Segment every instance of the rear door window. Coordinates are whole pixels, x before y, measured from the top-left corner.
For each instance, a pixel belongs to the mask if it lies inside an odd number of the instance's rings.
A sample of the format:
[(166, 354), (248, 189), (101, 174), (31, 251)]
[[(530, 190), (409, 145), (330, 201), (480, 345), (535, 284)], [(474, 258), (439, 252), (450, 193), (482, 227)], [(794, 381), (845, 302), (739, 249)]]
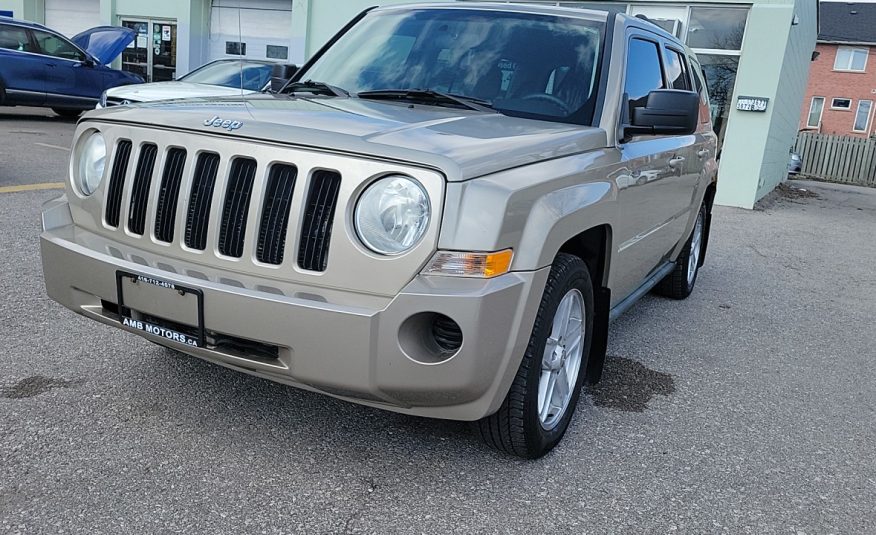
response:
[(681, 90), (691, 90), (690, 79), (687, 67), (681, 53), (671, 48), (665, 48), (664, 53), (667, 79), (669, 88)]
[(654, 90), (666, 88), (660, 58), (659, 45), (653, 41), (635, 37), (630, 40), (628, 51), (625, 80), (625, 91), (629, 100), (628, 118), (632, 116), (632, 109), (646, 106), (648, 94)]

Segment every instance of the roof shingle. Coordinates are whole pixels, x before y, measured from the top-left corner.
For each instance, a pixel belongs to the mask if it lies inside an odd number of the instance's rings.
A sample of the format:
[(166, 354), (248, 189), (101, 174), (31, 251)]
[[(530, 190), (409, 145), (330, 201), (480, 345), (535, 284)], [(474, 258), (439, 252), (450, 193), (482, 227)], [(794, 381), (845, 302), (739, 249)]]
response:
[(818, 41), (863, 43), (876, 44), (876, 3), (842, 2), (820, 2), (820, 25), (818, 37)]

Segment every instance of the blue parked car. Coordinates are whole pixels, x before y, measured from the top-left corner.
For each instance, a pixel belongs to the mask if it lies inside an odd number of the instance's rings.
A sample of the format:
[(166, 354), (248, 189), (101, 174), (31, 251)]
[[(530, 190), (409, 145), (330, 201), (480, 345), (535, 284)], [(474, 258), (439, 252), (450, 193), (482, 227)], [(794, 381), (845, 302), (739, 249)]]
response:
[(50, 107), (61, 116), (76, 117), (84, 110), (94, 108), (105, 90), (117, 86), (142, 83), (143, 79), (137, 75), (107, 67), (136, 37), (134, 30), (128, 28), (104, 26), (85, 31), (70, 39), (39, 24), (0, 17), (0, 105), (12, 106), (19, 105)]

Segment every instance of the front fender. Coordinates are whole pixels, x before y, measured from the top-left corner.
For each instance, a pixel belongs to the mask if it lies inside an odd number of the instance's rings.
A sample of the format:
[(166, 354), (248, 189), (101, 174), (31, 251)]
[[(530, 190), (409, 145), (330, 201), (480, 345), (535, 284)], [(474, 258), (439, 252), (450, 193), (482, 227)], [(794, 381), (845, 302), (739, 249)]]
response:
[(610, 168), (617, 163), (616, 156), (609, 150), (598, 150), (509, 170), (465, 182), (448, 184), (439, 248), (447, 250), (493, 251), (509, 248), (515, 250), (511, 269), (517, 271), (535, 270), (550, 265), (562, 245), (571, 238), (590, 228), (606, 224), (611, 225), (617, 215), (616, 188), (610, 177)]

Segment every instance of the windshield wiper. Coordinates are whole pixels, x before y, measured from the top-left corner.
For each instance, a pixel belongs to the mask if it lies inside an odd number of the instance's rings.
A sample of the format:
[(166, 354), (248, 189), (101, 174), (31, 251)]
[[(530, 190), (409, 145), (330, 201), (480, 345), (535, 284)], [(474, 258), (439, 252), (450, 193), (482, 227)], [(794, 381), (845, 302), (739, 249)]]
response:
[(329, 95), (337, 97), (349, 97), (350, 93), (342, 88), (322, 82), (311, 80), (289, 83), (281, 89), (280, 93), (289, 93), (308, 92), (316, 95), (317, 94)]
[(452, 94), (430, 89), (383, 89), (358, 92), (356, 96), (365, 99), (408, 100), (426, 101), (437, 105), (444, 104), (455, 104), (476, 111), (492, 113), (497, 113), (489, 101), (467, 96)]

